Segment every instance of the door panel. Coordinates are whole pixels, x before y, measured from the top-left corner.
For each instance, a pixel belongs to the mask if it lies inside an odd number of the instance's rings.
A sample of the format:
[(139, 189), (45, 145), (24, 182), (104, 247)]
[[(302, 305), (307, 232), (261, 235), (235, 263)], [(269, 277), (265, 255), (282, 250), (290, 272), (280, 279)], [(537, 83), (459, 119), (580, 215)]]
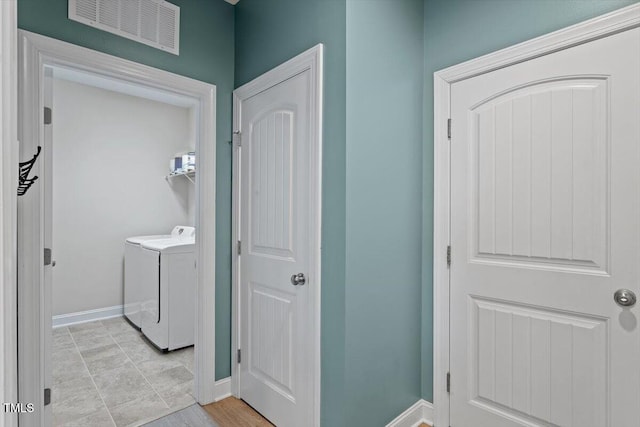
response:
[(271, 389), (288, 399), (294, 401), (294, 391), (292, 365), (291, 357), (294, 351), (294, 340), (292, 334), (296, 320), (293, 308), (296, 302), (295, 295), (284, 293), (279, 294), (272, 289), (259, 283), (251, 282), (249, 286), (250, 309), (248, 315), (249, 335), (248, 339), (250, 348), (248, 366), (249, 373), (267, 384)]
[(608, 178), (607, 103), (608, 79), (563, 78), (557, 81), (535, 82), (482, 103), (471, 110), (471, 127), (478, 130), (471, 134), (471, 165), (478, 165), (471, 174), (477, 185), (477, 212), (472, 224), (478, 235), (474, 250), (476, 260), (496, 260), (527, 263), (530, 267), (552, 264), (606, 271), (608, 224), (606, 204), (609, 195), (607, 184)]
[(266, 112), (250, 126), (251, 138), (250, 154), (251, 196), (250, 202), (251, 206), (250, 253), (257, 256), (268, 256), (292, 261), (294, 252), (294, 234), (292, 216), (293, 208), (293, 184), (292, 177), (293, 155), (293, 128), (295, 117), (292, 111), (277, 109)]
[(634, 29), (455, 83), (451, 87), (452, 138), (451, 143), (451, 297), (450, 310), (451, 426), (583, 426), (638, 427), (640, 413), (627, 410), (640, 404), (640, 335), (638, 328), (639, 307), (623, 308), (615, 304), (612, 294), (621, 287), (640, 293), (640, 88), (640, 29)]
[(313, 423), (311, 395), (313, 385), (307, 377), (313, 359), (313, 336), (309, 315), (313, 310), (309, 294), (311, 283), (295, 287), (291, 281), (292, 274), (303, 273), (309, 277), (311, 194), (311, 147), (310, 106), (311, 88), (310, 71), (305, 71), (243, 101), (241, 126), (242, 142), (241, 168), (240, 223), (242, 250), (240, 265), (241, 340), (242, 360), (240, 367), (240, 396), (277, 426), (304, 426)]

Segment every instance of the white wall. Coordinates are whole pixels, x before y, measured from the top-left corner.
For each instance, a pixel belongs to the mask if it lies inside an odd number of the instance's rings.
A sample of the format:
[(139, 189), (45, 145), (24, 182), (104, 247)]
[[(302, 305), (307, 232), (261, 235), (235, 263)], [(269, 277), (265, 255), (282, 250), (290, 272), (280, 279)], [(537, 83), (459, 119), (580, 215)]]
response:
[(168, 171), (170, 158), (177, 152), (195, 148), (190, 109), (139, 98), (54, 78), (53, 127), (53, 256), (57, 264), (53, 271), (53, 315), (65, 314), (123, 304), (123, 254), (125, 238), (130, 236), (167, 233), (177, 224), (193, 225), (194, 218), (189, 197), (191, 184), (181, 176), (168, 182), (164, 178)]

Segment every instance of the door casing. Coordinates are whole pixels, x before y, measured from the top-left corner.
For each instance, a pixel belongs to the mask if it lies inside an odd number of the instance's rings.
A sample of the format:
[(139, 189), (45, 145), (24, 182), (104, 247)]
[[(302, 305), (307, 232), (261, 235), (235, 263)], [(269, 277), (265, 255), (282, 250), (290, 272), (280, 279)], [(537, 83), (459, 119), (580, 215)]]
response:
[[(0, 304), (2, 310), (0, 317), (0, 402), (18, 402), (17, 359), (17, 235), (17, 197), (16, 192), (18, 177), (17, 98), (17, 0), (0, 1), (0, 86), (0, 132), (1, 136), (0, 149)], [(0, 425), (11, 427), (17, 426), (18, 414), (3, 410), (0, 416)]]
[[(64, 67), (94, 73), (121, 81), (168, 91), (194, 99), (199, 112), (196, 147), (199, 157), (196, 187), (196, 234), (197, 283), (195, 373), (195, 399), (202, 404), (211, 403), (216, 399), (215, 376), (215, 256), (216, 120), (216, 86), (40, 35), (19, 30), (19, 135), (26, 155), (35, 152), (38, 145), (43, 145), (45, 136), (42, 116), (45, 86), (44, 79), (46, 67)], [(43, 231), (44, 193), (37, 183), (19, 200), (18, 249), (18, 323), (20, 332), (18, 336), (19, 360), (18, 380), (20, 401), (34, 403), (36, 416), (25, 414), (20, 417), (20, 425), (44, 426), (43, 396), (45, 359), (48, 355), (44, 354), (44, 328), (43, 309), (45, 295), (41, 288), (44, 282)], [(30, 173), (44, 178), (43, 159), (39, 159)]]
[(242, 136), (235, 130), (240, 129), (243, 101), (298, 74), (308, 70), (311, 72), (312, 87), (310, 111), (310, 129), (313, 136), (311, 151), (311, 164), (314, 169), (310, 173), (312, 184), (310, 192), (312, 218), (310, 220), (311, 226), (309, 247), (310, 253), (309, 282), (315, 284), (311, 297), (312, 312), (309, 317), (313, 326), (312, 337), (314, 359), (310, 365), (312, 368), (307, 377), (313, 380), (313, 410), (314, 418), (311, 425), (320, 427), (320, 388), (321, 376), (320, 367), (321, 345), (320, 341), (321, 297), (321, 245), (322, 175), (322, 134), (323, 94), (323, 44), (318, 44), (235, 90), (233, 94), (233, 122), (234, 136), (233, 140), (232, 215), (232, 306), (234, 312), (232, 316), (232, 359), (231, 389), (234, 396), (239, 397), (239, 372), (237, 360), (237, 353), (240, 341), (240, 300), (239, 295), (240, 271), (239, 267), (240, 257), (236, 246), (240, 238), (240, 215), (241, 141)]
[(450, 417), (450, 401), (447, 389), (447, 374), (449, 370), (450, 342), (449, 313), (449, 300), (450, 272), (448, 264), (447, 248), (450, 244), (450, 153), (448, 125), (451, 108), (450, 90), (451, 84), (535, 58), (599, 39), (640, 26), (640, 4), (635, 4), (618, 10), (484, 56), (445, 69), (434, 73), (434, 258), (433, 289), (434, 311), (434, 381), (433, 385), (434, 407), (434, 425), (449, 425)]

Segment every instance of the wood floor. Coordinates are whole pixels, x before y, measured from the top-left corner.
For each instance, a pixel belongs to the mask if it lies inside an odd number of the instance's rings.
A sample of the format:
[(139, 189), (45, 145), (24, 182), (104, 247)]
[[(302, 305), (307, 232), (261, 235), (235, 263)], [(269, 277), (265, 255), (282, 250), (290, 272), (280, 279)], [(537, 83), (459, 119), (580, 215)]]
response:
[(216, 423), (221, 427), (274, 427), (273, 425), (252, 408), (243, 401), (234, 397), (230, 397), (223, 400), (204, 406), (204, 408)]
[[(207, 412), (220, 427), (275, 427), (269, 421), (264, 418), (257, 412), (243, 401), (232, 396), (221, 401), (204, 406), (204, 408)], [(418, 427), (432, 427), (427, 424), (423, 423)]]

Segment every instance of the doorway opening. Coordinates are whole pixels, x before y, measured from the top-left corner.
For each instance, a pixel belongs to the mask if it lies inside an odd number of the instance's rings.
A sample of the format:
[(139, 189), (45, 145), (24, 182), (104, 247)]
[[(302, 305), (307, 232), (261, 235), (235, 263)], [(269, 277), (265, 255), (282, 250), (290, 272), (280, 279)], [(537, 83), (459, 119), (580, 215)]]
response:
[[(35, 412), (21, 415), (21, 426), (59, 425), (103, 419), (116, 425), (141, 424), (195, 403), (206, 404), (215, 401), (215, 299), (215, 86), (27, 32), (20, 32), (21, 161), (31, 157), (41, 147), (42, 154), (31, 171), (40, 178), (18, 202), (19, 304), (19, 369), (20, 401), (34, 402)], [(125, 261), (125, 241), (134, 242), (145, 257)], [(126, 266), (137, 265), (142, 272), (131, 281)], [(136, 287), (133, 298), (125, 292)]]
[[(194, 167), (196, 119), (198, 105), (195, 99), (168, 94), (162, 91), (121, 85), (116, 81), (87, 73), (58, 67), (46, 67), (45, 72), (45, 104), (52, 112), (45, 126), (45, 191), (45, 236), (51, 236), (52, 266), (50, 277), (45, 274), (45, 288), (51, 288), (53, 335), (50, 357), (52, 374), (53, 426), (61, 426), (75, 423), (124, 425), (143, 423), (194, 404), (193, 385), (195, 310), (195, 171)], [(157, 273), (165, 267), (167, 278)]]

